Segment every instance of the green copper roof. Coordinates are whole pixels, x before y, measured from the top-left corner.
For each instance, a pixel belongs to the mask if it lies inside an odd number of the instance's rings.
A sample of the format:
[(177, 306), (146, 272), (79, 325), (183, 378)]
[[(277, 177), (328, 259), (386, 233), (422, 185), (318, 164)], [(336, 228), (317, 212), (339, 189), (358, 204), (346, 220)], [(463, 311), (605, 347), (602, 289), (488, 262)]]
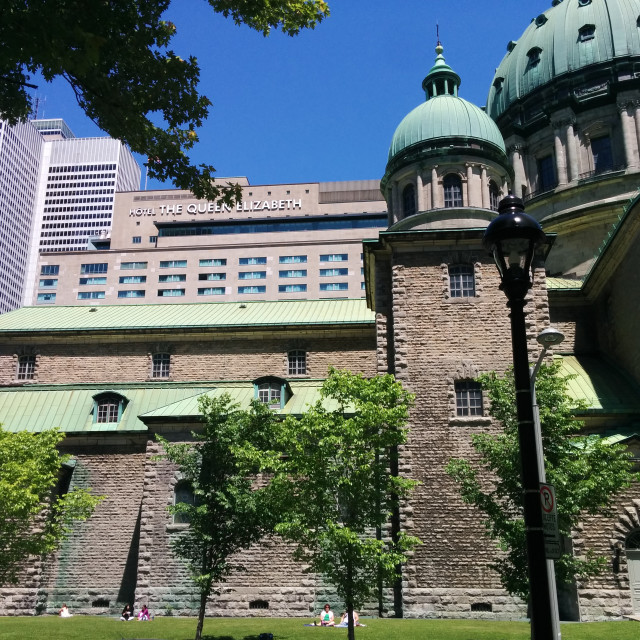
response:
[[(254, 385), (252, 381), (236, 382), (213, 382), (209, 384), (159, 383), (116, 385), (31, 385), (27, 387), (0, 388), (0, 423), (8, 432), (29, 431), (36, 432), (56, 428), (70, 434), (117, 432), (143, 432), (147, 430), (146, 421), (164, 421), (195, 420), (199, 418), (198, 399), (204, 394), (217, 396), (227, 392), (241, 408), (246, 409), (254, 398)], [(322, 380), (292, 380), (287, 383), (291, 392), (284, 407), (275, 412), (282, 415), (300, 415), (319, 399)], [(94, 421), (94, 396), (108, 392), (117, 393), (127, 401), (119, 421), (114, 423), (98, 423)], [(335, 405), (328, 402), (327, 408), (332, 409)]]
[[(637, 23), (640, 12), (640, 0), (564, 0), (556, 4), (532, 21), (518, 41), (509, 43), (507, 54), (496, 71), (488, 97), (487, 110), (491, 118), (497, 118), (515, 101), (559, 76), (618, 58), (640, 55), (640, 35)], [(530, 54), (539, 49), (539, 62), (533, 62)], [(590, 37), (591, 26), (595, 28)]]
[[(159, 384), (155, 386), (145, 386), (136, 388), (115, 385), (111, 386), (46, 386), (34, 385), (0, 389), (0, 423), (7, 431), (42, 431), (47, 429), (58, 428), (67, 433), (89, 433), (115, 431), (146, 431), (146, 426), (139, 420), (138, 416), (164, 405), (173, 403), (185, 398), (196, 397), (212, 387), (183, 387), (176, 385)], [(94, 396), (109, 391), (114, 392), (124, 397), (127, 401), (120, 421), (116, 423), (94, 423)]]
[(427, 101), (418, 106), (403, 119), (397, 128), (391, 142), (388, 158), (389, 162), (396, 156), (408, 148), (418, 144), (431, 143), (430, 146), (436, 147), (440, 144), (448, 146), (451, 139), (461, 139), (467, 142), (472, 141), (490, 145), (505, 153), (504, 141), (498, 128), (482, 109), (458, 97), (459, 76), (445, 63), (441, 46), (438, 42), (436, 62), (423, 82), (423, 87), (426, 92)]
[(640, 390), (636, 384), (622, 372), (597, 356), (584, 356), (562, 356), (562, 375), (572, 375), (576, 377), (569, 381), (568, 392), (573, 399), (586, 401), (589, 406), (588, 413), (601, 413), (612, 414), (635, 413), (640, 412)]
[(0, 316), (0, 332), (15, 332), (19, 333), (77, 331), (104, 331), (128, 329), (135, 330), (162, 328), (166, 330), (176, 329), (227, 328), (310, 325), (351, 324), (373, 324), (375, 316), (367, 307), (364, 299), (352, 300), (309, 300), (295, 301), (207, 303), (188, 304), (76, 306), (57, 306), (25, 307)]
[(555, 277), (546, 277), (546, 283), (547, 289), (579, 289), (583, 286), (583, 281), (581, 280), (567, 278)]

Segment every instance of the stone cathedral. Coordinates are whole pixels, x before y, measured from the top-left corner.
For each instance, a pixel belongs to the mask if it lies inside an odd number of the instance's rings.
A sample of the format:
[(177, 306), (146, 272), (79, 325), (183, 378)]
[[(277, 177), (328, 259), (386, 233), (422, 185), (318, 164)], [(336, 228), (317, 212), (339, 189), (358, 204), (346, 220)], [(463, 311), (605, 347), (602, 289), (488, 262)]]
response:
[[(398, 123), (379, 187), (389, 216), (383, 230), (370, 233), (360, 246), (365, 297), (302, 297), (263, 301), (174, 304), (96, 304), (28, 307), (0, 316), (0, 422), (9, 430), (61, 428), (66, 436), (61, 449), (73, 456), (63, 478), (68, 486), (90, 486), (106, 497), (90, 520), (78, 526), (56, 555), (27, 565), (20, 584), (0, 586), (0, 613), (24, 615), (56, 610), (64, 600), (76, 613), (117, 613), (125, 602), (146, 603), (154, 612), (192, 615), (198, 600), (181, 563), (171, 553), (170, 540), (188, 524), (174, 521), (165, 507), (185, 494), (177, 469), (159, 458), (155, 433), (176, 441), (189, 439), (199, 425), (198, 396), (228, 392), (243, 406), (256, 397), (284, 415), (299, 415), (315, 398), (330, 365), (370, 374), (390, 372), (416, 395), (408, 444), (401, 450), (399, 470), (422, 483), (401, 511), (398, 526), (424, 540), (405, 567), (401, 585), (380, 595), (387, 616), (521, 618), (527, 614), (524, 603), (506, 594), (491, 566), (497, 553), (475, 508), (465, 505), (444, 469), (450, 458), (471, 455), (470, 435), (497, 429), (475, 378), (482, 372), (507, 369), (512, 362), (508, 310), (493, 260), (482, 247), (483, 233), (507, 192), (515, 193), (547, 233), (547, 242), (534, 267), (534, 282), (526, 308), (531, 360), (540, 354), (536, 336), (551, 324), (566, 336), (553, 354), (572, 375), (571, 394), (589, 404), (581, 418), (588, 432), (628, 446), (640, 465), (640, 335), (636, 329), (640, 308), (640, 254), (633, 248), (640, 239), (640, 0), (555, 0), (508, 47), (495, 73), (484, 109), (465, 101), (463, 79), (446, 63), (444, 46), (437, 44), (434, 63), (422, 81), (423, 101)], [(608, 559), (600, 578), (570, 585), (560, 593), (561, 617), (567, 620), (602, 620), (640, 612), (640, 492), (635, 486), (620, 495), (610, 517), (585, 517), (570, 540), (575, 555), (592, 550)], [(312, 616), (329, 592), (321, 576), (306, 575), (277, 541), (269, 541), (245, 555), (246, 572), (233, 577), (209, 607), (215, 615)], [(312, 270), (312, 260), (284, 248), (279, 260)], [(332, 253), (330, 237), (323, 255), (336, 272), (341, 253)], [(247, 255), (267, 254), (267, 248), (246, 244)], [(120, 278), (153, 278), (128, 272)]]

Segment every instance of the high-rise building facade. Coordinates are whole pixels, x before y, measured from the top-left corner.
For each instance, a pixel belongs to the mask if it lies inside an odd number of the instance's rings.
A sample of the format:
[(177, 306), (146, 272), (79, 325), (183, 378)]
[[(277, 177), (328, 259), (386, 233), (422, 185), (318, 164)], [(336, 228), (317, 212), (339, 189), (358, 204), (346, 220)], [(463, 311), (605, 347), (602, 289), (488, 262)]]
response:
[(11, 127), (0, 121), (0, 245), (2, 249), (0, 261), (5, 278), (0, 290), (0, 313), (16, 308), (32, 298), (39, 251), (86, 250), (91, 237), (109, 234), (112, 222), (115, 191), (138, 189), (140, 181), (140, 169), (128, 148), (119, 141), (109, 138), (76, 138), (62, 119), (48, 120), (36, 120)]
[(35, 128), (29, 123), (23, 123), (12, 127), (0, 120), (0, 273), (2, 273), (2, 283), (0, 287), (0, 314), (20, 306), (22, 302), (24, 285), (30, 253), (40, 162), (44, 140)]

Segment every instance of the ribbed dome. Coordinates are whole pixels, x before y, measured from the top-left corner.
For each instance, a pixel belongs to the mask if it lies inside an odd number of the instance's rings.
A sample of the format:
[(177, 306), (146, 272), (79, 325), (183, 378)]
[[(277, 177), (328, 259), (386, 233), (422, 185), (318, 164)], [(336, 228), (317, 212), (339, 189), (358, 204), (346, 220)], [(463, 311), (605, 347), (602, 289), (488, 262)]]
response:
[(493, 120), (480, 108), (458, 97), (459, 77), (446, 63), (442, 54), (443, 47), (438, 43), (436, 61), (424, 80), (423, 85), (427, 98), (425, 102), (414, 109), (403, 119), (397, 128), (392, 139), (388, 158), (389, 162), (399, 154), (412, 146), (433, 141), (436, 148), (439, 140), (446, 147), (457, 141), (466, 146), (477, 144), (481, 147), (488, 144), (505, 154), (503, 137)]
[(505, 153), (505, 145), (501, 134), (497, 126), (482, 109), (458, 97), (447, 95), (441, 95), (430, 99), (413, 110), (401, 121), (393, 136), (389, 152), (389, 161), (406, 148), (419, 143), (456, 138), (465, 138), (493, 145)]
[(640, 56), (640, 35), (639, 30), (640, 0), (553, 0), (554, 6), (533, 20), (519, 40), (508, 44), (508, 52), (495, 73), (487, 104), (487, 112), (493, 118), (497, 118), (515, 101), (560, 76), (594, 65), (633, 55)]

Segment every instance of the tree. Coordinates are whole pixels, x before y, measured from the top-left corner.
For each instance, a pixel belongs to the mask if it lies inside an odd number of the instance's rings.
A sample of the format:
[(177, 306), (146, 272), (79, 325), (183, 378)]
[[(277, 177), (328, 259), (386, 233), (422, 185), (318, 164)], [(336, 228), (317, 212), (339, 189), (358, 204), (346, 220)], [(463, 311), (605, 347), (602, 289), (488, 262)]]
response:
[[(547, 481), (555, 487), (559, 529), (562, 536), (570, 537), (582, 515), (608, 514), (616, 494), (636, 480), (629, 454), (624, 446), (606, 444), (598, 435), (580, 435), (583, 423), (575, 419), (575, 413), (586, 408), (584, 402), (575, 402), (567, 394), (568, 382), (572, 377), (560, 375), (560, 362), (541, 366), (536, 381), (536, 392), (540, 415)], [(503, 585), (508, 592), (527, 600), (529, 593), (516, 410), (513, 374), (510, 370), (503, 378), (494, 372), (481, 375), (479, 379), (490, 400), (490, 414), (502, 424), (502, 431), (497, 434), (472, 435), (472, 444), (480, 457), (478, 462), (456, 459), (449, 461), (447, 471), (459, 485), (463, 502), (474, 505), (484, 514), (488, 537), (497, 541), (504, 554), (494, 564)], [(555, 563), (557, 581), (563, 583), (595, 576), (605, 567), (606, 559), (588, 550), (584, 557), (576, 557), (568, 550)]]
[(406, 424), (413, 397), (389, 374), (368, 379), (358, 374), (332, 369), (321, 390), (321, 399), (298, 419), (291, 416), (284, 421), (281, 447), (287, 453), (272, 484), (282, 497), (287, 518), (276, 526), (276, 531), (284, 538), (297, 544), (295, 558), (309, 563), (308, 570), (325, 575), (336, 588), (349, 613), (348, 637), (354, 639), (353, 610), (362, 606), (375, 591), (380, 580), (388, 583), (398, 576), (398, 566), (406, 560), (406, 553), (420, 541), (403, 534), (387, 535), (391, 513), (410, 492), (416, 483), (390, 472), (396, 467), (397, 447), (406, 442)]
[[(240, 196), (238, 185), (219, 186), (213, 183), (215, 168), (209, 164), (192, 165), (186, 153), (198, 140), (196, 130), (207, 116), (211, 101), (197, 92), (200, 70), (196, 58), (182, 59), (169, 48), (176, 26), (163, 18), (172, 0), (120, 0), (116, 2), (101, 0), (87, 4), (86, 0), (30, 1), (5, 0), (0, 9), (0, 117), (12, 124), (28, 118), (32, 110), (32, 100), (27, 90), (37, 88), (28, 80), (39, 71), (47, 82), (61, 76), (71, 85), (81, 109), (107, 134), (126, 143), (134, 151), (147, 156), (149, 176), (163, 181), (171, 179), (178, 188), (189, 189), (198, 197), (212, 200), (221, 199), (229, 204)], [(306, 28), (313, 28), (330, 13), (325, 0), (208, 0), (213, 10), (267, 36), (273, 28), (292, 36)]]
[(49, 430), (41, 432), (10, 432), (0, 428), (0, 584), (17, 583), (20, 567), (29, 556), (43, 556), (55, 551), (70, 532), (73, 521), (87, 519), (103, 496), (94, 496), (88, 489), (76, 488), (62, 495), (56, 495), (56, 488), (59, 482), (62, 465), (69, 457), (58, 452), (57, 445), (65, 437), (59, 430)]
[(269, 485), (257, 483), (258, 473), (277, 464), (279, 456), (271, 446), (277, 427), (276, 415), (260, 402), (253, 402), (248, 410), (240, 410), (227, 393), (217, 398), (204, 397), (200, 399), (200, 409), (204, 417), (203, 432), (193, 433), (194, 443), (171, 443), (158, 436), (165, 450), (164, 457), (177, 465), (184, 481), (191, 485), (195, 498), (193, 504), (182, 502), (169, 506), (171, 514), (179, 514), (190, 524), (172, 543), (174, 552), (185, 561), (200, 594), (199, 615), (195, 639), (200, 640), (208, 596), (219, 591), (218, 584), (224, 582), (231, 572), (243, 569), (234, 554), (251, 546), (273, 530), (275, 522), (270, 508)]

